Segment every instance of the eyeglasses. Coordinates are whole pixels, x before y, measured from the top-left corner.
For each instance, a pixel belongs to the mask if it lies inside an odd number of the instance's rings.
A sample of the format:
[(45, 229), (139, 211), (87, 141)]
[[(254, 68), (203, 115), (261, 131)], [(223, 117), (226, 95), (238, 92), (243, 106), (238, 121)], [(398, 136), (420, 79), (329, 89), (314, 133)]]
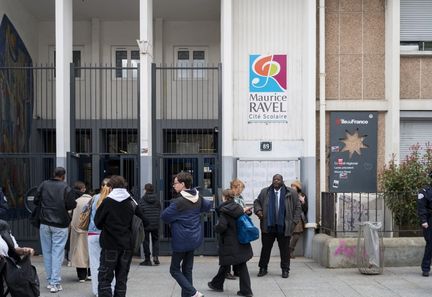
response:
[(182, 183), (179, 182), (173, 182), (173, 185), (180, 184)]

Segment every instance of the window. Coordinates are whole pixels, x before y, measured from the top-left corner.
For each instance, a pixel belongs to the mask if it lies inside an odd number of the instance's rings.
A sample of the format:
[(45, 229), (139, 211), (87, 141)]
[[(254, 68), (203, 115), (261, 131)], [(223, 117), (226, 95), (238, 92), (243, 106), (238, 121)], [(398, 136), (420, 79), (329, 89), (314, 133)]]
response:
[[(115, 73), (115, 78), (130, 79), (137, 79), (138, 71), (137, 73), (138, 66), (140, 61), (140, 57), (139, 50), (133, 47), (113, 47), (113, 56), (114, 64), (116, 68)], [(132, 67), (137, 69), (123, 69)]]
[(136, 129), (107, 129), (102, 131), (102, 139), (103, 141), (102, 145), (102, 149), (104, 153), (118, 153), (137, 154), (139, 150), (138, 149), (138, 135)]
[(180, 154), (212, 154), (217, 152), (217, 148), (218, 138), (217, 132), (213, 129), (165, 129), (163, 136), (163, 153)]
[[(82, 67), (82, 57), (83, 47), (81, 46), (75, 46), (73, 47), (72, 60), (74, 65), (78, 67)], [(50, 46), (49, 49), (49, 56), (50, 64), (54, 65), (55, 68), (56, 66), (56, 53), (55, 46)], [(74, 77), (77, 78), (81, 78), (81, 69), (79, 69), (75, 68), (74, 73)], [(54, 68), (54, 79), (56, 76), (56, 71)]]
[(175, 59), (175, 63), (177, 67), (181, 67), (177, 71), (176, 75), (176, 79), (206, 79), (206, 69), (180, 69), (183, 67), (187, 68), (200, 67), (207, 67), (207, 55), (208, 50), (207, 47), (174, 47)]
[(432, 51), (432, 1), (416, 0), (400, 0), (400, 31), (401, 51)]

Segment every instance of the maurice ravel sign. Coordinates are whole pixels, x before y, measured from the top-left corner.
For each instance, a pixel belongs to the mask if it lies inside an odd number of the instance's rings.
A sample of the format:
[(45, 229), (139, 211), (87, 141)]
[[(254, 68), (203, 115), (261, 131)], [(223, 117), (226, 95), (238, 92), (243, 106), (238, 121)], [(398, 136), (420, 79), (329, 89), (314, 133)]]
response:
[(254, 123), (258, 122), (263, 123), (288, 122), (287, 108), (288, 104), (287, 87), (287, 56), (282, 54), (272, 55), (268, 55), (250, 54), (249, 79), (248, 117), (248, 123)]
[(330, 135), (331, 144), (330, 149), (330, 181), (329, 186), (330, 192), (376, 192), (377, 186), (377, 112), (331, 112)]

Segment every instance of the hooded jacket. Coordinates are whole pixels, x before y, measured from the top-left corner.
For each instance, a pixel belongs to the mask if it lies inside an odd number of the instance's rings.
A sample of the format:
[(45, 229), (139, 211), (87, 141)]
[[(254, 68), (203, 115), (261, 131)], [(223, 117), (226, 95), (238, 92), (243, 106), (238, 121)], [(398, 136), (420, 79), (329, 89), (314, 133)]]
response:
[(203, 235), (201, 225), (201, 213), (210, 211), (211, 203), (201, 197), (196, 189), (191, 189), (189, 190), (180, 191), (180, 197), (172, 200), (170, 205), (162, 212), (161, 217), (164, 222), (171, 225), (172, 241), (172, 250), (175, 252), (183, 252), (192, 251), (199, 247), (203, 240)]
[(135, 201), (131, 197), (128, 191), (123, 188), (114, 188), (97, 209), (94, 220), (96, 227), (101, 230), (100, 240), (100, 244), (103, 249), (114, 250), (132, 250), (132, 219), (135, 214), (143, 220), (144, 226), (148, 225), (148, 222), (141, 212)]
[(215, 227), (215, 231), (220, 234), (219, 241), (219, 265), (223, 266), (226, 265), (234, 265), (246, 262), (253, 257), (253, 251), (250, 243), (246, 244), (241, 244), (237, 237), (237, 233), (236, 220), (244, 214), (243, 208), (234, 201), (227, 201), (219, 206), (219, 220)]
[(143, 215), (148, 219), (149, 223), (150, 224), (146, 227), (146, 231), (151, 231), (160, 229), (159, 228), (161, 208), (161, 205), (159, 200), (154, 193), (145, 193), (141, 199), (140, 199), (138, 204)]

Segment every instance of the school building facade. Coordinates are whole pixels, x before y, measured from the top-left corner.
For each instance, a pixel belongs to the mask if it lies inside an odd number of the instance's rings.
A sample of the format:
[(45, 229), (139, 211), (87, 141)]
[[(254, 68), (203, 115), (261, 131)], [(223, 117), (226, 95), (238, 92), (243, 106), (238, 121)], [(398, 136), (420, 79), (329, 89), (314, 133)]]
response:
[[(103, 177), (113, 174), (125, 175), (129, 182), (129, 191), (140, 197), (144, 183), (154, 182), (162, 202), (171, 200), (172, 175), (182, 170), (191, 172), (202, 194), (208, 199), (217, 199), (221, 189), (229, 187), (229, 181), (238, 176), (247, 183), (243, 197), (251, 204), (262, 188), (269, 185), (274, 174), (281, 172), (288, 186), (292, 180), (300, 179), (309, 198), (308, 226), (300, 252), (310, 257), (314, 229), (320, 220), (320, 193), (332, 191), (364, 192), (364, 188), (354, 186), (363, 182), (371, 192), (377, 192), (376, 177), (382, 167), (395, 156), (397, 160), (403, 159), (411, 145), (432, 140), (432, 26), (429, 21), (432, 11), (432, 5), (419, 0), (131, 0), (126, 1), (106, 0), (0, 0), (2, 22), (0, 26), (1, 149), (0, 158), (5, 169), (0, 183), (15, 208), (27, 207), (28, 191), (49, 175), (55, 165), (67, 167), (70, 182), (79, 178), (96, 190)], [(213, 213), (203, 219), (206, 241), (200, 253), (211, 254), (215, 252), (215, 238), (212, 227), (216, 219)], [(363, 168), (356, 174), (371, 176), (371, 180), (353, 178), (356, 165)], [(162, 238), (169, 238), (169, 229), (162, 227)], [(362, 129), (362, 124), (367, 125), (368, 136)], [(341, 137), (335, 131), (343, 126)], [(31, 231), (22, 238), (33, 237)]]

